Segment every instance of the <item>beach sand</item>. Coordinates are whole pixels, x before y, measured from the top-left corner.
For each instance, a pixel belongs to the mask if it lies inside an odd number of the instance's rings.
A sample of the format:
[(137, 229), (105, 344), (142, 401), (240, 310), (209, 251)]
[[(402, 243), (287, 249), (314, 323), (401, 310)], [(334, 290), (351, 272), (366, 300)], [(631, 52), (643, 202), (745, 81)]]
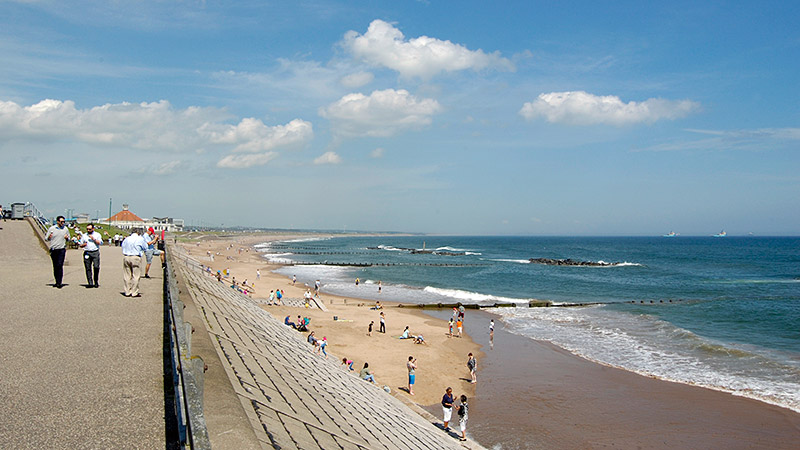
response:
[[(421, 405), (436, 417), (441, 417), (440, 400), (446, 386), (453, 386), (455, 395), (466, 394), (470, 399), (469, 435), (486, 447), (517, 448), (758, 448), (772, 449), (795, 448), (800, 440), (800, 414), (761, 402), (703, 388), (650, 378), (588, 361), (550, 344), (507, 332), (499, 318), (485, 312), (468, 310), (464, 330), (470, 335), (464, 338), (450, 338), (445, 335), (450, 311), (425, 311), (385, 303), (387, 335), (378, 334), (379, 316), (372, 301), (342, 298), (324, 294), (324, 286), (322, 297), (328, 310), (263, 306), (281, 321), (288, 313), (294, 321), (298, 314), (311, 317), (311, 328), (319, 338), (328, 337), (330, 358), (353, 358), (357, 371), (368, 360), (379, 384), (389, 386), (398, 398)], [(291, 280), (270, 272), (277, 267), (268, 263), (249, 246), (269, 240), (284, 240), (303, 236), (259, 235), (225, 239), (203, 240), (186, 246), (195, 257), (215, 270), (228, 267), (237, 280), (255, 281), (256, 287), (254, 298), (267, 298), (270, 289), (284, 289), (287, 297), (301, 298), (306, 286), (291, 286)], [(418, 359), (417, 380), (414, 398), (398, 389), (407, 385), (406, 361), (410, 354)], [(469, 351), (477, 354), (479, 364), (477, 385), (470, 384), (466, 362)], [(423, 334), (428, 345), (416, 345), (409, 341), (395, 339), (408, 324), (413, 334)], [(487, 324), (491, 318), (495, 319), (495, 338), (490, 346)], [(221, 253), (212, 263), (205, 258), (208, 250)], [(372, 337), (366, 335), (368, 321), (375, 321)], [(365, 295), (372, 295), (373, 286), (365, 286)], [(256, 281), (256, 269), (261, 269), (261, 279)], [(334, 315), (349, 321), (333, 321)]]
[[(281, 321), (288, 315), (296, 323), (298, 315), (311, 318), (310, 328), (318, 339), (327, 338), (327, 350), (329, 357), (340, 361), (343, 357), (353, 360), (356, 374), (368, 362), (378, 384), (388, 386), (394, 395), (404, 401), (421, 405), (439, 404), (447, 386), (452, 387), (455, 394), (472, 397), (475, 391), (466, 364), (470, 351), (481, 357), (480, 347), (467, 336), (461, 338), (447, 336), (448, 324), (422, 312), (419, 308), (399, 307), (397, 303), (382, 302), (386, 323), (386, 333), (379, 333), (380, 311), (370, 309), (376, 305), (374, 301), (343, 298), (325, 293), (324, 285), (320, 296), (327, 310), (281, 306), (262, 305), (263, 309)], [(247, 280), (248, 284), (255, 284), (255, 290), (250, 295), (255, 301), (266, 302), (271, 290), (282, 289), (286, 298), (301, 298), (308, 287), (313, 292), (313, 286), (293, 285), (290, 278), (271, 272), (281, 266), (270, 264), (251, 245), (273, 240), (284, 240), (308, 237), (308, 235), (260, 235), (256, 236), (241, 236), (231, 239), (207, 239), (183, 244), (192, 256), (211, 268), (214, 274), (218, 270), (229, 269), (231, 274), (239, 282)], [(413, 397), (407, 393), (408, 373), (406, 366), (409, 355), (417, 359), (416, 380)], [(426, 344), (416, 344), (410, 339), (404, 340), (398, 339), (407, 325), (412, 335), (424, 335)], [(372, 336), (367, 336), (369, 321), (374, 321)], [(472, 311), (467, 311), (465, 325), (468, 329)], [(365, 290), (377, 289), (370, 285), (363, 285)], [(213, 262), (208, 257), (208, 252), (215, 254)], [(256, 270), (260, 270), (261, 276), (258, 280)]]

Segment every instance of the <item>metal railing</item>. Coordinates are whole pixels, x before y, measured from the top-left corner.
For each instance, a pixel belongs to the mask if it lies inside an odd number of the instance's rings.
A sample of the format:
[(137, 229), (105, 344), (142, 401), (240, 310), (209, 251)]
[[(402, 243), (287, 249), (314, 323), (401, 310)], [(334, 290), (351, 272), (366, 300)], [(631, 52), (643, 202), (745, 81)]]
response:
[(170, 345), (175, 401), (175, 406), (179, 438), (182, 448), (201, 449), (210, 449), (211, 447), (203, 411), (203, 376), (205, 368), (205, 362), (198, 356), (191, 356), (191, 343), (192, 325), (183, 320), (183, 313), (184, 305), (180, 298), (175, 274), (176, 262), (173, 256), (173, 246), (167, 243), (166, 252), (167, 256), (164, 274), (164, 293), (168, 308), (167, 314), (169, 322), (168, 327), (170, 331)]

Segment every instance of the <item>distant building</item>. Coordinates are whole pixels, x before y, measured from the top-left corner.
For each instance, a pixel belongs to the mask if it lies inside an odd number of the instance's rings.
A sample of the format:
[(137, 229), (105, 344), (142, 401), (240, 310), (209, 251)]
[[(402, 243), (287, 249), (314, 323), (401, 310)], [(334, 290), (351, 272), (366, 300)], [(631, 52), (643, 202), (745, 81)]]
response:
[(101, 222), (123, 229), (129, 229), (138, 227), (147, 229), (151, 227), (158, 231), (180, 231), (183, 229), (184, 219), (177, 219), (169, 217), (156, 217), (146, 220), (141, 218), (129, 210), (129, 204), (123, 204), (123, 208), (120, 212)]

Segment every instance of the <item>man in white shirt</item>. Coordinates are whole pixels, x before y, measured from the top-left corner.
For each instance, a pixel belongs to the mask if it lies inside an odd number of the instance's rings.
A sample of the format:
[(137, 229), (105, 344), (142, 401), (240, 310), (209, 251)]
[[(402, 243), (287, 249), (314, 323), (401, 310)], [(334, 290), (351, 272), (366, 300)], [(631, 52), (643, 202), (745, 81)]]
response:
[(64, 216), (57, 216), (57, 224), (50, 227), (45, 235), (46, 240), (49, 244), (50, 254), (53, 267), (55, 282), (54, 287), (61, 289), (63, 286), (62, 282), (63, 278), (63, 267), (66, 250), (66, 243), (70, 238), (69, 230), (65, 225), (65, 220)]
[(130, 235), (122, 241), (123, 265), (123, 278), (125, 291), (124, 295), (127, 297), (141, 297), (139, 290), (139, 279), (141, 275), (140, 267), (141, 265), (141, 257), (144, 253), (148, 243), (138, 233), (140, 229), (133, 229)]
[(79, 246), (84, 249), (84, 263), (87, 280), (87, 288), (99, 288), (100, 256), (99, 247), (102, 243), (102, 236), (94, 230), (94, 224), (87, 224), (87, 232), (82, 235), (79, 242)]

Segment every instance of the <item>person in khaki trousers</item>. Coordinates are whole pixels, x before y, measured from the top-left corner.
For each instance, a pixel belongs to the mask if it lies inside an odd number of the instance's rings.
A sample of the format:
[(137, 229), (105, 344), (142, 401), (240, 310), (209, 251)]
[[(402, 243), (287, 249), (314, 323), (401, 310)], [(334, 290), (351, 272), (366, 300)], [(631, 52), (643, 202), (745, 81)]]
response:
[(123, 262), (123, 279), (125, 292), (123, 293), (127, 297), (141, 297), (139, 290), (139, 279), (141, 275), (141, 263), (142, 257), (147, 247), (147, 243), (143, 237), (139, 235), (139, 228), (134, 228), (129, 236), (123, 240), (122, 244)]

